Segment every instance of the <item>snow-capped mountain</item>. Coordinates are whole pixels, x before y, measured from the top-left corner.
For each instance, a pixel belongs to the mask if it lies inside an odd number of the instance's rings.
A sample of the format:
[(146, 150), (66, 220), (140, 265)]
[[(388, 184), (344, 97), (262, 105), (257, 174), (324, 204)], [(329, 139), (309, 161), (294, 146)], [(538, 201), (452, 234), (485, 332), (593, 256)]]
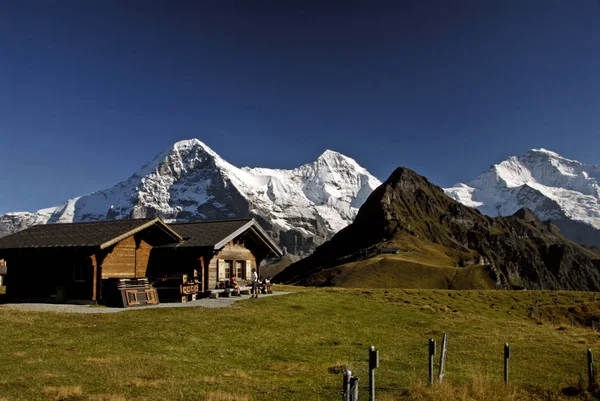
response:
[(40, 210), (34, 213), (23, 212), (0, 215), (0, 237), (37, 224), (149, 217), (160, 217), (169, 222), (254, 216), (288, 252), (301, 255), (306, 254), (352, 221), (361, 205), (375, 188), (380, 185), (380, 181), (350, 158), (328, 149), (313, 162), (291, 170), (234, 167), (198, 139), (179, 141), (158, 155), (128, 179), (111, 188), (68, 200), (59, 206)]
[(530, 209), (542, 220), (551, 220), (560, 228), (563, 235), (581, 244), (600, 245), (600, 166), (585, 164), (565, 158), (554, 152), (543, 149), (534, 149), (519, 157), (511, 157), (494, 166), (467, 184), (457, 183), (451, 188), (444, 189), (447, 195), (467, 206), (473, 207), (490, 216), (511, 215), (521, 208), (525, 207)]

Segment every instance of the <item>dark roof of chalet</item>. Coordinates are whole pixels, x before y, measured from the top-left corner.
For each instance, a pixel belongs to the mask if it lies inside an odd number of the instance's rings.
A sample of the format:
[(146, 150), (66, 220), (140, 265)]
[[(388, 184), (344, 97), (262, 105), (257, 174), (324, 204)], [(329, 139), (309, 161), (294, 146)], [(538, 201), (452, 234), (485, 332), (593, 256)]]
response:
[(283, 253), (279, 247), (253, 218), (247, 218), (243, 219), (209, 220), (186, 223), (172, 223), (168, 225), (183, 237), (184, 242), (177, 245), (164, 245), (168, 247), (176, 246), (181, 247), (210, 247), (215, 249), (219, 249), (236, 237), (248, 230), (253, 230), (272, 251), (281, 256)]
[(127, 237), (152, 226), (157, 225), (173, 238), (173, 242), (180, 242), (182, 238), (159, 219), (130, 219), (72, 223), (58, 223), (37, 225), (5, 237), (0, 238), (0, 249), (37, 248), (60, 247), (99, 247), (103, 249), (116, 243)]

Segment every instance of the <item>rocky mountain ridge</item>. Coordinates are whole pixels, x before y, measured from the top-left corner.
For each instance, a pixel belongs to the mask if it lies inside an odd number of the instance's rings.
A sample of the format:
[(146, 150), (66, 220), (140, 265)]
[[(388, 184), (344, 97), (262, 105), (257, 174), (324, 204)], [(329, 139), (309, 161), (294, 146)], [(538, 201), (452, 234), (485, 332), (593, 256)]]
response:
[(36, 224), (151, 217), (160, 217), (168, 222), (238, 217), (255, 217), (280, 245), (292, 254), (305, 255), (352, 221), (361, 205), (381, 182), (354, 160), (339, 153), (327, 150), (314, 161), (291, 170), (258, 168), (237, 168), (223, 159), (209, 147), (197, 139), (178, 142), (166, 149), (130, 177), (111, 188), (68, 200), (58, 206), (39, 210), (34, 213), (22, 212), (0, 215), (0, 236), (9, 234)]
[[(432, 266), (433, 260), (441, 261), (436, 266), (453, 270), (458, 274), (469, 266), (477, 266), (494, 288), (513, 289), (547, 289), (600, 290), (600, 257), (589, 250), (565, 238), (551, 221), (541, 222), (530, 209), (520, 209), (512, 216), (491, 218), (446, 196), (442, 189), (432, 184), (425, 178), (406, 168), (398, 168), (385, 182), (372, 193), (360, 209), (353, 223), (339, 232), (329, 241), (319, 246), (312, 255), (290, 266), (275, 278), (286, 282), (316, 285), (335, 285), (349, 281), (349, 275), (360, 273), (361, 266), (368, 266), (368, 260), (377, 259), (395, 263), (392, 274), (386, 277), (387, 284), (409, 264), (412, 269), (418, 261), (418, 269), (413, 269), (411, 274)], [(377, 255), (381, 247), (398, 247), (400, 255)], [(362, 276), (366, 279), (382, 274), (383, 270), (366, 272), (363, 268)]]

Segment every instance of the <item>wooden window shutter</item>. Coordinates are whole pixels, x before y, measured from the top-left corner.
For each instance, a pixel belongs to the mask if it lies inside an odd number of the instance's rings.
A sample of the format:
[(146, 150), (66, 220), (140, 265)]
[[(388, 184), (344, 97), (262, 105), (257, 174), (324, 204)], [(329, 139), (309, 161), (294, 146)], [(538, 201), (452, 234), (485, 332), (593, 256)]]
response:
[(224, 281), (225, 279), (225, 260), (223, 259), (218, 259), (217, 264), (217, 269), (218, 281)]
[(245, 273), (245, 278), (246, 280), (250, 280), (251, 278), (252, 265), (251, 260), (246, 260)]

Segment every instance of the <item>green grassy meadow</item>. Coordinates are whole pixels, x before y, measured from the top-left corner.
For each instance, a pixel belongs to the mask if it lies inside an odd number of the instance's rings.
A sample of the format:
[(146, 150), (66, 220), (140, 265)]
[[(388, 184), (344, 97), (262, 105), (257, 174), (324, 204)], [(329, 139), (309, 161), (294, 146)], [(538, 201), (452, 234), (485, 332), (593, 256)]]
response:
[[(388, 255), (372, 257), (367, 260), (343, 264), (335, 268), (340, 272), (332, 281), (336, 286), (348, 288), (387, 288), (420, 289), (450, 289), (454, 290), (471, 289), (494, 289), (494, 284), (483, 266), (475, 265), (467, 267), (448, 267), (438, 266), (422, 263), (404, 255)], [(328, 275), (325, 270), (322, 275)]]
[[(576, 391), (586, 374), (586, 348), (600, 351), (600, 336), (585, 325), (600, 316), (600, 300), (595, 302), (593, 293), (537, 291), (463, 291), (431, 290), (304, 288), (276, 286), (275, 290), (290, 290), (293, 294), (238, 302), (231, 308), (216, 309), (192, 308), (133, 310), (112, 314), (67, 314), (15, 311), (0, 308), (0, 326), (3, 332), (0, 347), (0, 400), (325, 400), (341, 399), (342, 368), (349, 367), (360, 379), (360, 399), (366, 399), (368, 346), (373, 345), (380, 351), (380, 367), (376, 372), (378, 400), (561, 399), (593, 399), (593, 393)], [(440, 342), (444, 331), (450, 335), (445, 385), (427, 389), (427, 339), (431, 337)], [(502, 385), (504, 342), (511, 344), (510, 374), (513, 385)], [(542, 317), (529, 318), (529, 305), (538, 301)], [(562, 389), (574, 385), (574, 397), (562, 396)], [(569, 327), (572, 318), (576, 327)]]

